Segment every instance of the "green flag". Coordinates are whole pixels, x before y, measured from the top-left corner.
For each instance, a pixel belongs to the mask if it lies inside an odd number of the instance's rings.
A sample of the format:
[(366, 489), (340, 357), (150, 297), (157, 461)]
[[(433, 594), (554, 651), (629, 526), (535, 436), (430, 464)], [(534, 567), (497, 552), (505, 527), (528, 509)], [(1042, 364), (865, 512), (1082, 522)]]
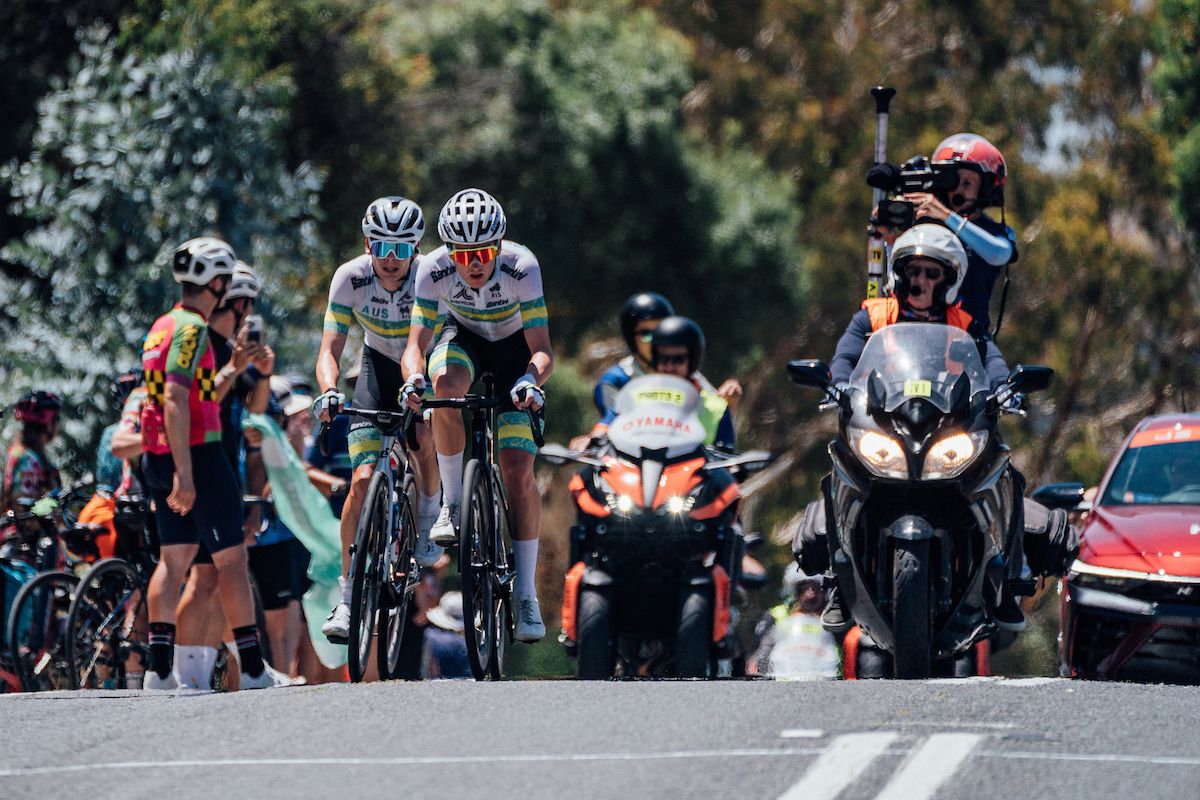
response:
[(313, 584), (305, 594), (302, 601), (313, 646), (321, 662), (329, 668), (345, 665), (348, 659), (346, 646), (331, 644), (319, 630), (328, 613), (342, 598), (338, 582), (341, 572), (341, 549), (338, 520), (333, 514), (327, 501), (308, 480), (305, 466), (277, 424), (264, 414), (248, 413), (243, 420), (243, 428), (253, 428), (262, 435), (261, 453), (271, 486), (273, 504), (279, 517), (311, 554), (308, 576)]

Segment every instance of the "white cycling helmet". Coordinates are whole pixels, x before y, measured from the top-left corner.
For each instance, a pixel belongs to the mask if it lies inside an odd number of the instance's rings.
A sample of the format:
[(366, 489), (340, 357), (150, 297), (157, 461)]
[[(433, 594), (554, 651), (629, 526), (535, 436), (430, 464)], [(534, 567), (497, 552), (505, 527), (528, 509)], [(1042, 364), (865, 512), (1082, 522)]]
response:
[(922, 223), (909, 228), (896, 240), (892, 248), (889, 276), (889, 289), (893, 291), (900, 286), (904, 286), (903, 267), (907, 260), (919, 256), (935, 260), (953, 273), (945, 283), (944, 303), (953, 304), (958, 298), (958, 291), (963, 282), (968, 266), (968, 259), (964, 248), (957, 236), (943, 225), (935, 223)]
[(468, 188), (458, 192), (447, 201), (439, 213), (438, 228), (439, 235), (444, 243), (454, 245), (473, 245), (496, 241), (504, 237), (506, 230), (506, 218), (502, 207), (494, 197), (479, 188)]
[(188, 283), (204, 286), (216, 277), (233, 274), (237, 261), (235, 254), (228, 243), (213, 237), (199, 237), (184, 242), (175, 250), (172, 260), (172, 272), (174, 280), (179, 283)]
[(362, 220), (362, 231), (365, 237), (372, 241), (407, 242), (417, 246), (424, 233), (425, 225), (421, 208), (414, 202), (401, 196), (388, 196), (376, 199), (368, 207)]
[(256, 275), (252, 268), (243, 262), (237, 261), (229, 287), (223, 297), (223, 303), (227, 304), (230, 301), (241, 298), (257, 299), (260, 291), (260, 285)]

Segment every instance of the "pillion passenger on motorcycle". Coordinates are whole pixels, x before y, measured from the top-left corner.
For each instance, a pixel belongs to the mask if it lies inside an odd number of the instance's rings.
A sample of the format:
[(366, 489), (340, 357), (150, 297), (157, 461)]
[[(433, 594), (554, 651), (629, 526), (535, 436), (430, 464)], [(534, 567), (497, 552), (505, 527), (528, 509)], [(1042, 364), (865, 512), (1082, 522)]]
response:
[[(966, 251), (969, 268), (958, 292), (962, 307), (986, 329), (990, 328), (989, 307), (995, 283), (1004, 267), (1017, 261), (1018, 254), (1014, 231), (1004, 222), (1004, 188), (1007, 177), (1007, 168), (1001, 152), (985, 138), (972, 133), (957, 133), (939, 143), (929, 162), (929, 168), (940, 175), (933, 179), (930, 192), (906, 192), (902, 197), (915, 205), (913, 218), (919, 221), (938, 222), (944, 225), (960, 239)], [(867, 184), (891, 192), (902, 184), (901, 167), (884, 163), (873, 166), (867, 175)], [(984, 212), (991, 207), (1000, 208), (1001, 221), (997, 222)]]
[[(862, 354), (869, 336), (887, 326), (899, 322), (925, 322), (959, 327), (973, 337), (979, 350), (989, 385), (994, 389), (1006, 383), (1009, 371), (1001, 352), (987, 334), (985, 326), (963, 309), (958, 293), (969, 270), (967, 254), (958, 238), (941, 224), (923, 222), (902, 233), (893, 246), (889, 275), (890, 297), (867, 300), (853, 318), (838, 343), (835, 356), (830, 363), (830, 380), (836, 385), (845, 386)], [(1025, 497), (1017, 523), (1024, 527), (1023, 550), (1029, 564), (1014, 563), (1014, 577), (1062, 575), (1071, 558), (1070, 549), (1078, 544), (1061, 511), (1052, 511)], [(792, 546), (801, 568), (807, 573), (828, 573), (831, 579), (825, 505), (819, 501), (809, 504)], [(1012, 592), (1006, 591), (992, 611), (997, 623), (1010, 630), (1021, 630), (1025, 625), (1024, 615)], [(840, 633), (851, 625), (834, 586), (822, 620), (828, 629)], [(1014, 493), (1023, 496), (1025, 480), (1014, 467)]]
[[(653, 292), (640, 292), (628, 298), (622, 307), (619, 320), (622, 336), (629, 349), (629, 355), (605, 371), (595, 385), (593, 398), (600, 417), (590, 434), (577, 437), (570, 442), (573, 450), (582, 450), (605, 435), (609, 424), (616, 415), (615, 401), (622, 388), (632, 379), (655, 371), (652, 362), (652, 334), (662, 321), (675, 315), (674, 307), (663, 295)], [(739, 382), (734, 379), (727, 379), (716, 389), (697, 369), (689, 378), (703, 390), (720, 397), (731, 410), (735, 409), (743, 391)]]
[(671, 375), (689, 380), (699, 393), (701, 402), (698, 413), (706, 434), (705, 444), (727, 450), (733, 450), (735, 446), (735, 433), (729, 405), (711, 387), (707, 387), (697, 378), (704, 354), (705, 342), (703, 332), (697, 323), (685, 317), (671, 316), (662, 320), (652, 333), (650, 345), (650, 363), (652, 372)]

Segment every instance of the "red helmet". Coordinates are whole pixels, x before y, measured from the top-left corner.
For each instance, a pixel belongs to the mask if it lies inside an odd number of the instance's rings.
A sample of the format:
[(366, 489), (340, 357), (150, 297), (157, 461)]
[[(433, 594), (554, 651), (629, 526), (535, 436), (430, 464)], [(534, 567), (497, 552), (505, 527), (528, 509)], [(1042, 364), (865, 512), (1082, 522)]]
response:
[(24, 395), (16, 404), (14, 408), (14, 416), (18, 421), (48, 426), (56, 420), (62, 407), (62, 402), (58, 395), (52, 392), (40, 390), (35, 390)]
[(959, 133), (946, 138), (935, 150), (930, 163), (935, 167), (968, 168), (979, 172), (982, 178), (978, 207), (1000, 206), (1004, 204), (1003, 189), (1007, 175), (1006, 165), (1000, 150), (980, 135), (970, 133)]

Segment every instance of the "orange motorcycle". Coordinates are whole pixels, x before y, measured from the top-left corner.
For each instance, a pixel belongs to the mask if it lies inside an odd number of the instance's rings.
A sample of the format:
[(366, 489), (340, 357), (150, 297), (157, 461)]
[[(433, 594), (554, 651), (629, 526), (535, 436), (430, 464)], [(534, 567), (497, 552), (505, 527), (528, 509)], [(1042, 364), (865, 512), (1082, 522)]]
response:
[(550, 444), (540, 454), (553, 463), (576, 462), (585, 467), (569, 481), (578, 520), (571, 530), (571, 567), (567, 573), (562, 608), (562, 642), (576, 659), (578, 678), (595, 680), (620, 676), (702, 678), (731, 673), (729, 664), (741, 653), (732, 626), (731, 591), (738, 583), (747, 540), (737, 519), (741, 496), (737, 476), (767, 465), (770, 455), (762, 451), (735, 455), (719, 454), (704, 447), (705, 433), (697, 412), (701, 399), (689, 381), (667, 375), (647, 375), (631, 381), (616, 399), (618, 415), (611, 423), (606, 444), (578, 454)]

